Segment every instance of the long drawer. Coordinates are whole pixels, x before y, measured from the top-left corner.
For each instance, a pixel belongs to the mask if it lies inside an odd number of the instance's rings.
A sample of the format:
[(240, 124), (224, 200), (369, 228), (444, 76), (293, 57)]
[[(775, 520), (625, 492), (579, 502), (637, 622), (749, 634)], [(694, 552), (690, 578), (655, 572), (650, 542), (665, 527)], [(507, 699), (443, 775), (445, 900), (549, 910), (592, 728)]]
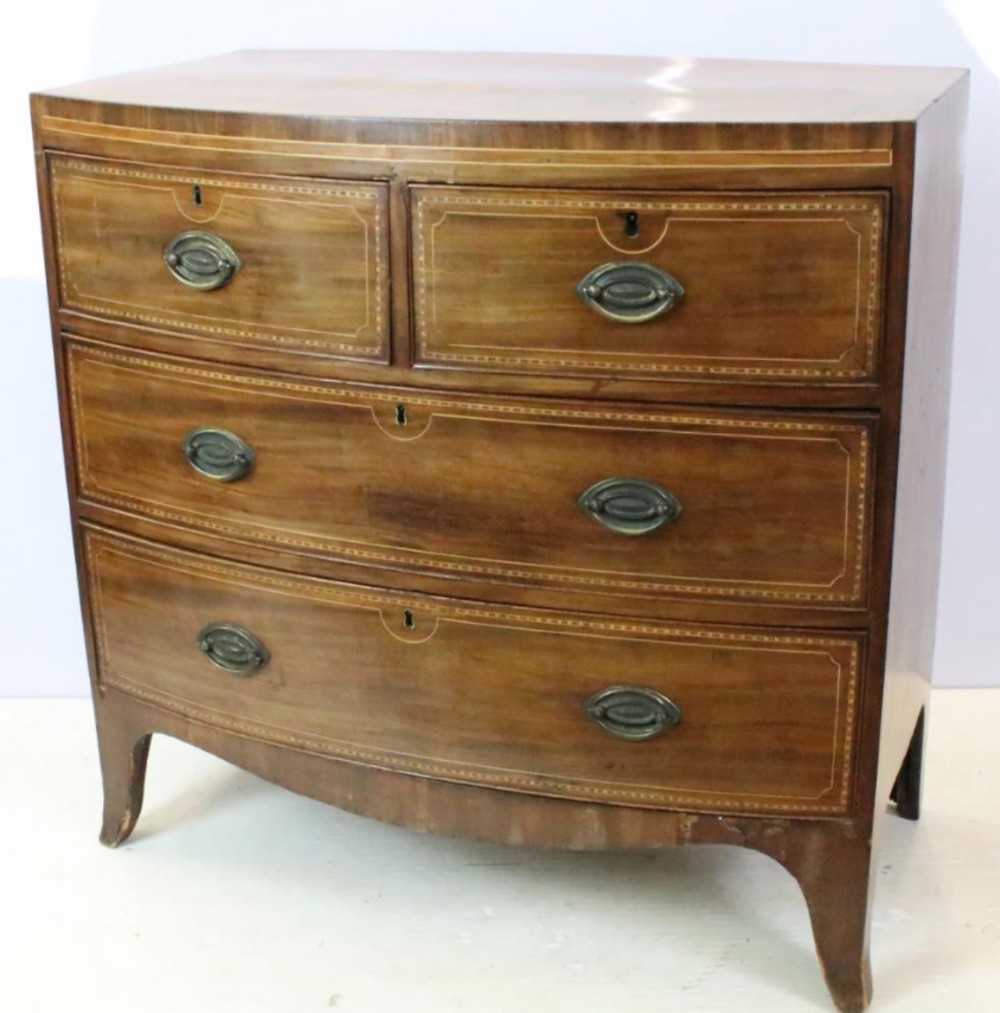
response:
[(862, 607), (867, 595), (872, 419), (864, 416), (632, 408), (549, 401), (483, 400), (303, 381), (71, 343), (68, 357), (79, 494), (89, 501), (205, 531), (376, 566), (617, 595), (660, 593), (727, 600)]
[(844, 384), (870, 383), (878, 373), (888, 196), (880, 192), (677, 193), (414, 186), (411, 191), (417, 363), (422, 366), (528, 373)]
[(101, 683), (192, 718), (239, 734), (381, 768), (433, 778), (552, 796), (647, 807), (761, 811), (799, 815), (842, 813), (850, 810), (862, 635), (831, 635), (643, 622), (416, 596), (305, 578), (232, 563), (89, 529), (85, 536)]
[(389, 356), (387, 190), (382, 183), (243, 175), (52, 155), (50, 163), (60, 304), (64, 310), (166, 329), (215, 341), (305, 354), (385, 362)]

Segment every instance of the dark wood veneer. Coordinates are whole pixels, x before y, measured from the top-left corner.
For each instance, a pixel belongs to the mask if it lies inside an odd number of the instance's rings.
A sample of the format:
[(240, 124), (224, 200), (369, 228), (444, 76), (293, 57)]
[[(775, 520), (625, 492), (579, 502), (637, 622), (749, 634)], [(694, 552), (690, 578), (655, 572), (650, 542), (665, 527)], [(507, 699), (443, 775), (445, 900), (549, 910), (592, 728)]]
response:
[[(872, 862), (891, 793), (904, 816), (916, 818), (936, 600), (966, 75), (956, 70), (477, 54), (245, 53), (38, 94), (32, 108), (63, 435), (105, 791), (102, 841), (120, 844), (138, 819), (150, 735), (164, 733), (196, 744), (294, 790), (405, 827), (521, 844), (585, 849), (727, 842), (771, 854), (802, 884), (827, 982), (841, 1010), (863, 1010), (872, 995), (868, 950)], [(632, 331), (603, 330), (564, 289), (596, 252), (555, 232), (537, 247), (549, 260), (529, 271), (530, 236), (467, 229), (432, 265), (413, 230), (421, 201), (484, 189), (498, 197), (530, 194), (539, 207), (598, 192), (630, 202), (696, 193), (717, 203), (739, 193), (752, 205), (781, 193), (880, 210), (878, 238), (868, 237), (866, 320), (843, 374), (779, 374), (766, 357), (841, 355), (849, 258), (819, 230), (791, 239), (787, 216), (756, 237), (765, 267), (797, 254), (803, 263), (759, 295), (743, 336), (729, 324), (753, 291), (725, 260), (728, 244), (692, 240), (689, 269), (717, 279), (722, 302), (700, 301), (695, 277), (682, 321), (686, 371), (627, 369)], [(685, 563), (704, 584), (733, 578), (819, 581), (831, 533), (829, 464), (800, 448), (763, 466), (730, 438), (735, 421), (816, 425), (819, 440), (839, 426), (847, 469), (865, 462), (840, 488), (860, 505), (846, 560), (857, 580), (841, 602), (697, 593), (689, 586), (660, 586), (667, 562), (641, 539), (594, 564), (599, 542), (527, 520), (538, 497), (562, 495), (571, 514), (589, 462), (688, 472), (712, 524)], [(118, 179), (155, 174), (160, 196), (200, 185), (208, 210), (248, 251), (247, 284), (199, 294), (176, 287), (156, 256), (180, 219), (136, 188), (107, 189), (77, 164)], [(291, 462), (280, 481), (208, 489), (176, 456), (183, 429), (223, 419), (255, 433), (267, 457)], [(680, 725), (645, 743), (612, 740), (570, 701), (632, 677), (690, 707)], [(378, 256), (358, 249), (357, 232), (303, 219), (292, 205), (238, 213), (227, 191), (289, 180), (324, 203), (336, 188), (358, 194), (357, 216), (386, 240)], [(194, 624), (242, 618), (275, 648), (269, 665), (249, 679), (203, 669)], [(336, 288), (383, 314), (360, 355), (276, 340), (304, 328), (338, 331)], [(416, 458), (388, 452), (395, 403), (411, 404), (413, 425), (454, 416), (421, 486)], [(649, 436), (654, 415), (717, 429), (721, 459)], [(505, 452), (524, 460), (529, 496), (489, 511), (480, 489), (504, 469)], [(608, 575), (636, 572), (640, 556), (657, 581), (622, 593), (558, 580), (594, 568)], [(328, 537), (388, 542), (401, 558), (357, 562), (324, 547)], [(482, 418), (515, 408), (529, 425), (505, 447)], [(481, 560), (504, 551), (521, 570), (537, 566), (544, 580), (489, 573)], [(571, 412), (605, 416), (606, 428), (571, 430), (538, 423)], [(744, 649), (755, 638), (790, 649), (775, 668)], [(258, 378), (295, 385), (297, 399), (261, 399)], [(736, 351), (746, 372), (710, 371), (707, 355)], [(241, 323), (225, 333), (205, 327), (206, 305)], [(326, 292), (313, 255), (326, 248), (337, 265)], [(515, 343), (548, 349), (526, 364), (507, 354)], [(609, 352), (598, 369), (566, 366), (588, 351)], [(721, 510), (737, 487), (757, 514)], [(490, 344), (491, 361), (462, 361), (470, 346)], [(463, 490), (434, 523), (444, 487)], [(593, 794), (602, 761), (610, 772), (602, 802)], [(349, 702), (342, 715), (323, 708), (332, 692)], [(496, 770), (513, 765), (523, 780), (501, 783)], [(348, 389), (367, 417), (336, 403)], [(656, 84), (683, 81), (683, 103)], [(420, 301), (436, 285), (438, 320)], [(471, 570), (432, 566), (465, 555)], [(800, 809), (782, 809), (778, 796), (798, 793)], [(264, 536), (297, 527), (299, 543)], [(324, 459), (342, 478), (324, 487)], [(329, 677), (322, 663), (338, 656), (345, 664)], [(671, 354), (664, 327), (653, 351)], [(818, 792), (821, 766), (836, 788)], [(795, 348), (794, 319), (810, 330)], [(116, 216), (135, 222), (127, 242)], [(379, 510), (355, 512), (374, 493)]]
[[(652, 808), (844, 815), (851, 807), (856, 706), (864, 639), (854, 635), (621, 621), (618, 617), (534, 610), (317, 581), (213, 559), (87, 529), (86, 543), (99, 654), (99, 684), (234, 732), (385, 769), (510, 790)], [(584, 702), (616, 679), (654, 689), (677, 703), (684, 715), (675, 730), (640, 744), (615, 739), (585, 716)], [(244, 678), (214, 667), (198, 649), (198, 631), (220, 620), (237, 624), (262, 642), (271, 657), (260, 671)]]
[[(877, 192), (769, 191), (765, 193), (485, 189), (433, 186), (412, 189), (413, 269), (416, 362), (422, 366), (561, 375), (721, 378), (855, 384), (874, 381), (879, 359), (887, 194)], [(578, 299), (576, 287), (593, 269), (607, 263), (640, 263), (664, 271), (688, 290), (669, 311), (641, 326), (607, 319)]]
[[(401, 388), (362, 388), (212, 368), (191, 360), (169, 360), (71, 343), (67, 345), (79, 495), (89, 502), (191, 527), (208, 535), (241, 538), (370, 567), (400, 569), (548, 589), (555, 606), (568, 594), (665, 595), (703, 601), (860, 608), (867, 602), (870, 492), (874, 420), (862, 415), (594, 406), (592, 402), (491, 399), (421, 394)], [(620, 474), (640, 477), (673, 491), (683, 505), (680, 517), (645, 537), (626, 537), (602, 527), (578, 505), (577, 498), (598, 481)], [(256, 454), (251, 473), (236, 481), (216, 482), (192, 469), (181, 450), (185, 435), (202, 425), (237, 434)]]
[[(277, 347), (292, 353), (386, 362), (389, 330), (387, 201), (385, 184), (182, 171), (167, 167), (55, 155), (50, 162), (61, 306), (66, 311), (171, 328), (196, 342), (200, 336), (244, 346)], [(164, 249), (174, 237), (192, 231), (222, 236), (243, 262), (226, 286), (206, 293), (180, 284), (164, 269)]]

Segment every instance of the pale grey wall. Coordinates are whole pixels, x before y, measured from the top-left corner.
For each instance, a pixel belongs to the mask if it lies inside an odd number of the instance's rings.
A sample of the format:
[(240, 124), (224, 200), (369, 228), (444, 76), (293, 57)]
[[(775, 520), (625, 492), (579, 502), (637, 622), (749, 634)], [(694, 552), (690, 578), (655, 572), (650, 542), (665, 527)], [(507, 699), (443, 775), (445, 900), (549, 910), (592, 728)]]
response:
[(1000, 231), (1000, 24), (994, 5), (965, 0), (839, 0), (835, 3), (771, 0), (698, 3), (637, 0), (615, 6), (603, 0), (471, 2), (467, 0), (382, 0), (379, 5), (296, 0), (276, 4), (265, 0), (178, 0), (166, 6), (137, 4), (132, 0), (51, 0), (47, 4), (21, 5), (0, 46), (5, 237), (0, 246), (0, 320), (3, 328), (4, 368), (0, 373), (0, 474), (4, 474), (0, 542), (0, 641), (4, 652), (0, 696), (82, 694), (87, 688), (61, 468), (32, 184), (26, 96), (29, 89), (245, 47), (328, 47), (591, 52), (954, 65), (973, 68), (966, 199), (961, 260), (945, 543), (936, 683), (963, 685), (1000, 685), (994, 658), (1000, 653), (1000, 621), (990, 581), (1000, 568), (996, 501), (1000, 496), (996, 449), (1000, 442), (1000, 283), (996, 236)]

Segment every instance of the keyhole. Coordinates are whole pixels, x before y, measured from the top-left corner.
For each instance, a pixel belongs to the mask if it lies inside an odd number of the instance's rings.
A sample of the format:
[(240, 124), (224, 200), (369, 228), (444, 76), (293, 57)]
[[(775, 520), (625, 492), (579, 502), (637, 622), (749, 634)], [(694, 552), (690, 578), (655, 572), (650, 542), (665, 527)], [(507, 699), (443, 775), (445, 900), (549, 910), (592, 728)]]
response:
[(192, 195), (193, 201), (196, 206), (201, 206), (203, 203), (202, 191), (201, 186), (196, 184), (192, 188)]
[(395, 424), (398, 426), (405, 426), (408, 422), (406, 405), (401, 403), (396, 405), (395, 410)]
[(415, 622), (413, 612), (409, 609), (405, 609), (403, 612), (403, 625), (404, 629), (411, 630), (415, 628)]
[(623, 213), (624, 221), (624, 229), (626, 236), (633, 238), (638, 236), (640, 230), (639, 217), (638, 212), (631, 210)]

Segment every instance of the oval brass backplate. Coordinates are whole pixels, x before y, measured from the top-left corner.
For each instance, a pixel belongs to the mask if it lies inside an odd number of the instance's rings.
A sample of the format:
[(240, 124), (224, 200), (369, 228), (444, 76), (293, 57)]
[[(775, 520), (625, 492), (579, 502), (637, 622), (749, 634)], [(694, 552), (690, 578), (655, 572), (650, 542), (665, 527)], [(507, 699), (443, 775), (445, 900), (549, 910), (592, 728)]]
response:
[(212, 664), (230, 673), (242, 676), (249, 676), (266, 666), (270, 659), (270, 654), (261, 641), (253, 634), (241, 627), (230, 623), (212, 623), (203, 628), (198, 635), (197, 641), (199, 649)]
[(182, 443), (183, 453), (192, 467), (202, 476), (222, 482), (232, 482), (243, 478), (248, 475), (254, 466), (255, 454), (251, 447), (237, 435), (226, 430), (210, 427), (202, 427), (189, 432)]
[(652, 689), (627, 686), (611, 686), (594, 694), (585, 701), (584, 708), (589, 717), (607, 732), (618, 738), (631, 741), (638, 741), (652, 738), (679, 723), (682, 716), (680, 708), (664, 695)]
[(675, 520), (681, 513), (681, 503), (672, 493), (655, 483), (643, 479), (613, 477), (595, 483), (581, 495), (578, 502), (581, 509), (605, 527), (616, 533), (630, 536), (643, 535)]
[(204, 291), (217, 289), (227, 285), (242, 266), (242, 261), (233, 248), (225, 240), (211, 232), (196, 230), (181, 233), (173, 238), (164, 249), (164, 261), (173, 277), (188, 287)]
[(619, 323), (635, 324), (650, 321), (672, 309), (684, 295), (684, 288), (676, 278), (652, 265), (632, 261), (603, 264), (589, 272), (579, 283), (576, 290), (585, 303), (601, 314)]

